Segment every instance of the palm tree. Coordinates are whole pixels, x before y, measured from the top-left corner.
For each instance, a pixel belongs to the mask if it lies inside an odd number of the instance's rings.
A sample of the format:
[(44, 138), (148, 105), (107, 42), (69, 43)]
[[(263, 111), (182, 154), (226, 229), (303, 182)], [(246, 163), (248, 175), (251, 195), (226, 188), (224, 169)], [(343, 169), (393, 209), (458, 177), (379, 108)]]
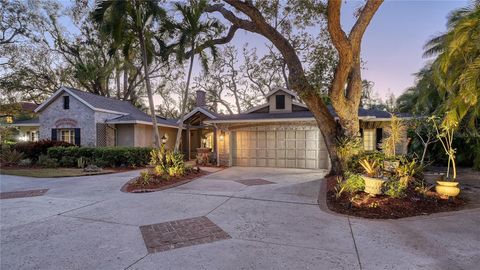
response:
[(434, 79), (437, 85), (440, 96), (444, 97), (445, 101), (440, 109), (445, 113), (443, 125), (450, 126), (461, 121), (464, 117), (468, 116), (468, 122), (474, 127), (480, 114), (480, 45), (480, 5), (480, 1), (477, 0), (467, 7), (456, 10), (449, 15), (447, 25), (448, 29), (445, 34), (435, 37), (427, 43), (426, 48), (425, 56), (429, 56), (436, 55), (437, 57), (433, 63), (432, 68)]
[(103, 32), (111, 36), (117, 48), (123, 45), (124, 49), (130, 46), (132, 41), (133, 36), (138, 43), (143, 65), (145, 82), (148, 97), (154, 132), (154, 141), (156, 147), (160, 147), (160, 139), (155, 111), (153, 96), (149, 74), (149, 64), (153, 61), (154, 49), (153, 41), (155, 36), (151, 30), (151, 25), (165, 19), (166, 15), (165, 11), (159, 6), (155, 0), (133, 0), (113, 1), (103, 0), (98, 5), (93, 14), (94, 19), (97, 23), (101, 24)]
[[(189, 89), (194, 61), (195, 55), (198, 54), (200, 58), (204, 71), (208, 72), (208, 57), (204, 50), (209, 48), (214, 59), (216, 58), (216, 47), (208, 41), (218, 34), (221, 29), (221, 24), (215, 19), (202, 20), (202, 16), (207, 6), (207, 0), (191, 0), (189, 4), (175, 3), (175, 9), (180, 15), (182, 19), (179, 23), (175, 24), (175, 27), (179, 33), (176, 51), (177, 53), (177, 62), (178, 60), (181, 64), (185, 58), (189, 58), (189, 67), (185, 90), (182, 97), (180, 117), (175, 146), (175, 151), (179, 150), (184, 117), (186, 112)], [(201, 44), (208, 46), (198, 46)], [(186, 50), (188, 48), (188, 53)]]

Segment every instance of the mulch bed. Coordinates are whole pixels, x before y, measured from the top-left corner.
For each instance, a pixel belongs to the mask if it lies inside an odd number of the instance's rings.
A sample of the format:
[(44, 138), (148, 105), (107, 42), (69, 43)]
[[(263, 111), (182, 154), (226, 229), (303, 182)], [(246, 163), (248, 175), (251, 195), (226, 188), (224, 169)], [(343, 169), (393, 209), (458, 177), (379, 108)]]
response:
[(424, 196), (412, 190), (407, 190), (407, 196), (403, 198), (394, 198), (384, 195), (379, 195), (372, 197), (363, 192), (359, 192), (352, 203), (351, 197), (354, 196), (344, 192), (339, 199), (335, 198), (334, 188), (336, 184), (336, 177), (327, 177), (327, 206), (332, 211), (347, 215), (373, 219), (394, 219), (414, 216), (427, 215), (432, 213), (461, 210), (467, 201), (461, 197), (450, 199), (442, 199), (434, 192), (430, 192)]
[(140, 193), (151, 192), (159, 191), (175, 187), (185, 184), (194, 180), (198, 178), (209, 174), (210, 173), (202, 170), (198, 171), (194, 170), (188, 173), (181, 177), (174, 177), (167, 179), (157, 179), (159, 180), (152, 179), (148, 185), (143, 185), (136, 182), (140, 179), (140, 176), (132, 179), (124, 185), (121, 189), (122, 192), (136, 193)]

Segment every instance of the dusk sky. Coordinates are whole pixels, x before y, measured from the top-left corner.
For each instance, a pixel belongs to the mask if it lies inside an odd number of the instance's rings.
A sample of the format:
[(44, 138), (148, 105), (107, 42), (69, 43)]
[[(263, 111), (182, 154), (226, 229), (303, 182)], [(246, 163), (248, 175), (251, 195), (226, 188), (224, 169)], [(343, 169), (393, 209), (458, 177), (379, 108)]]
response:
[[(387, 0), (382, 4), (365, 33), (362, 44), (362, 58), (366, 63), (365, 68), (362, 72), (362, 78), (375, 82), (374, 91), (379, 93), (382, 97), (386, 97), (389, 91), (398, 97), (406, 88), (414, 84), (414, 74), (423, 66), (427, 59), (423, 58), (423, 47), (430, 38), (446, 30), (446, 17), (452, 10), (469, 5), (469, 1), (448, 1), (444, 0), (428, 1), (410, 0), (412, 1)], [(342, 22), (344, 29), (349, 30), (355, 21), (353, 14), (356, 9), (362, 5), (365, 1), (347, 1), (342, 8)], [(254, 34), (240, 31), (233, 41), (239, 48), (247, 41), (252, 45), (261, 47), (263, 43), (268, 42), (264, 38)]]

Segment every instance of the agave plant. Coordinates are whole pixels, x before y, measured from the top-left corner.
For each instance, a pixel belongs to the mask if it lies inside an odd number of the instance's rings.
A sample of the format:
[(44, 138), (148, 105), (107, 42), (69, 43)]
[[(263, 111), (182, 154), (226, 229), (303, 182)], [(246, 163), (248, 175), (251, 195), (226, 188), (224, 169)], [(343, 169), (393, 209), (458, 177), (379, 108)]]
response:
[(377, 165), (376, 161), (374, 161), (372, 162), (367, 159), (364, 159), (359, 162), (360, 164), (364, 169), (367, 176), (371, 177), (375, 177), (377, 173), (378, 169), (378, 165)]

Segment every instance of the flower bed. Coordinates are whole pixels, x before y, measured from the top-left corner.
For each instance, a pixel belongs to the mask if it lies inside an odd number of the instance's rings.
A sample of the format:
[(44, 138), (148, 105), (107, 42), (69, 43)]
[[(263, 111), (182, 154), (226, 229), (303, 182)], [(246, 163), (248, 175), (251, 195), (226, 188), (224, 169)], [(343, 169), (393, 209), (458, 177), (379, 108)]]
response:
[(137, 193), (153, 192), (167, 189), (179, 186), (185, 184), (210, 173), (202, 170), (192, 170), (187, 172), (182, 176), (173, 177), (165, 179), (163, 178), (155, 178), (151, 179), (148, 183), (143, 183), (142, 175), (131, 180), (124, 185), (120, 190), (124, 192)]
[(374, 219), (392, 219), (429, 214), (439, 212), (461, 210), (466, 203), (464, 199), (456, 197), (448, 200), (442, 199), (434, 191), (427, 191), (423, 193), (411, 188), (407, 189), (404, 196), (396, 198), (385, 195), (378, 195), (373, 197), (362, 191), (351, 193), (346, 192), (342, 194), (337, 199), (335, 189), (337, 182), (335, 177), (329, 177), (327, 180), (327, 205), (330, 210), (343, 214)]

